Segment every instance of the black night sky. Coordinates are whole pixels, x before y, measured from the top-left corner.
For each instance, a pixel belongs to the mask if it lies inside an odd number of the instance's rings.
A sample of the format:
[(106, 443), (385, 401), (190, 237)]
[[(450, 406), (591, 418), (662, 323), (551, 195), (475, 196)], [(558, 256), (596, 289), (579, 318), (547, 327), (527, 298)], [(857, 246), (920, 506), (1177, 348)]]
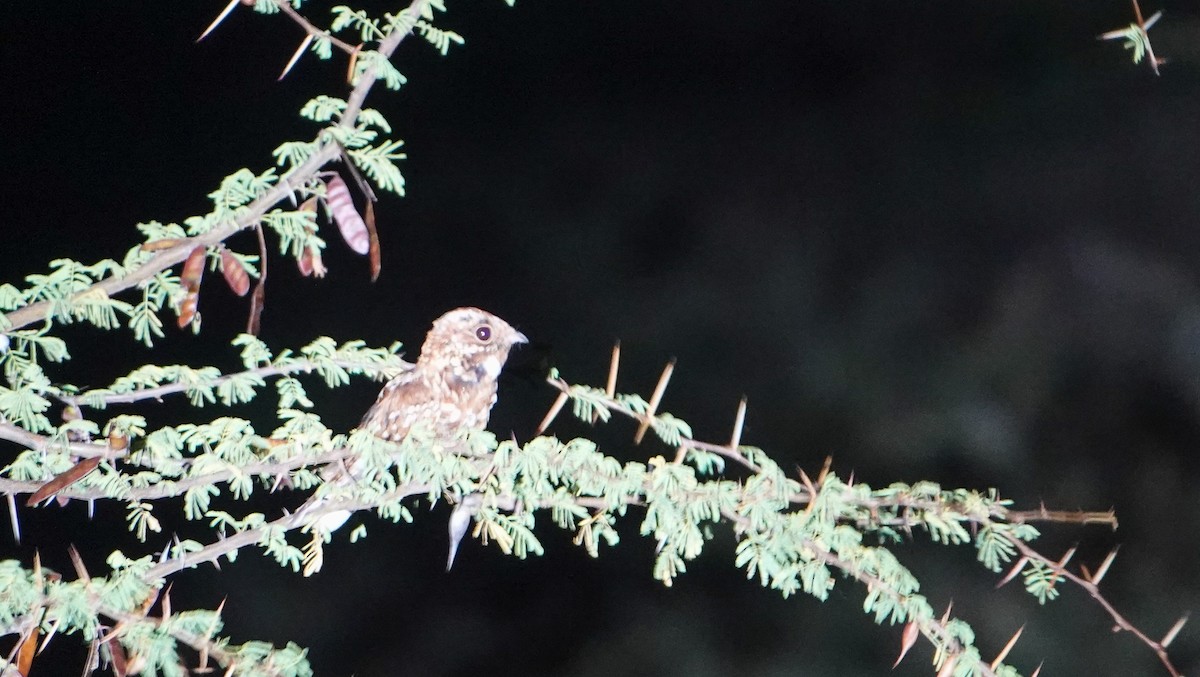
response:
[[(876, 486), (927, 479), (973, 488), (996, 487), (1020, 506), (1117, 511), (1121, 529), (1049, 525), (1039, 547), (1054, 553), (1079, 543), (1078, 561), (1095, 565), (1115, 543), (1122, 551), (1104, 585), (1111, 601), (1154, 637), (1200, 601), (1200, 64), (1200, 15), (1192, 4), (1169, 4), (1150, 37), (1167, 62), (1160, 78), (1096, 35), (1133, 21), (1125, 0), (949, 2), (945, 0), (700, 2), (453, 1), (442, 23), (468, 40), (444, 58), (422, 41), (408, 40), (392, 60), (410, 81), (398, 94), (377, 87), (370, 100), (406, 142), (408, 194), (378, 203), (384, 274), (371, 285), (365, 263), (329, 234), (328, 279), (303, 279), (286, 260), (273, 260), (262, 337), (276, 348), (300, 346), (320, 334), (417, 348), (431, 320), (453, 306), (479, 305), (509, 320), (533, 340), (510, 362), (490, 428), (527, 440), (555, 394), (539, 380), (550, 363), (572, 381), (602, 385), (613, 340), (625, 349), (620, 390), (649, 394), (664, 363), (679, 360), (663, 408), (691, 422), (699, 439), (725, 440), (740, 396), (750, 399), (745, 441), (812, 473), (832, 454), (836, 471)], [(654, 544), (637, 537), (638, 514), (630, 514), (621, 546), (593, 561), (547, 520), (538, 531), (547, 556), (520, 563), (470, 541), (451, 575), (443, 573), (446, 506), (399, 527), (364, 516), (370, 537), (356, 546), (337, 539), (320, 574), (306, 580), (249, 551), (219, 572), (208, 567), (175, 577), (174, 605), (213, 607), (227, 594), (226, 631), (234, 637), (305, 645), (318, 676), (531, 674), (548, 675), (932, 675), (924, 645), (891, 673), (900, 633), (861, 614), (862, 590), (845, 581), (824, 605), (804, 596), (785, 601), (734, 570), (732, 538), (721, 536), (670, 590), (651, 580)], [(14, 3), (0, 20), (1, 180), (0, 282), (17, 283), (55, 258), (116, 258), (139, 239), (133, 224), (205, 213), (219, 179), (241, 167), (264, 170), (280, 141), (311, 138), (317, 127), (295, 114), (315, 94), (344, 95), (345, 60), (304, 59), (283, 83), (275, 79), (303, 35), (288, 21), (239, 9), (202, 44), (193, 41), (225, 3)], [(921, 537), (897, 550), (939, 609), (951, 600), (992, 654), (1023, 624), (1026, 632), (1009, 659), (1028, 674), (1044, 659), (1043, 675), (1161, 675), (1157, 659), (1075, 588), (1047, 608), (975, 565), (973, 549), (932, 547)], [(71, 331), (73, 361), (51, 373), (65, 381), (99, 385), (145, 361), (235, 364), (228, 342), (244, 322), (246, 302), (210, 285), (201, 336), (170, 330), (159, 351), (145, 350), (123, 335)], [(75, 504), (25, 512), (25, 542), (0, 539), (0, 554), (70, 570), (64, 543), (74, 542), (98, 570), (115, 542), (134, 555), (118, 505), (100, 509), (91, 523)], [(376, 386), (364, 381), (331, 394), (312, 385), (325, 423), (348, 431), (374, 399)], [(557, 435), (592, 434), (616, 457), (645, 459), (663, 449), (633, 446), (627, 422), (596, 432), (561, 418)], [(83, 655), (73, 638), (57, 638), (34, 675), (79, 674)], [(1191, 625), (1172, 648), (1182, 672), (1200, 672), (1200, 637)], [(322, 25), (332, 3), (312, 2), (304, 12)], [(248, 233), (230, 242), (242, 252), (257, 249)], [(162, 423), (186, 411), (166, 406)]]

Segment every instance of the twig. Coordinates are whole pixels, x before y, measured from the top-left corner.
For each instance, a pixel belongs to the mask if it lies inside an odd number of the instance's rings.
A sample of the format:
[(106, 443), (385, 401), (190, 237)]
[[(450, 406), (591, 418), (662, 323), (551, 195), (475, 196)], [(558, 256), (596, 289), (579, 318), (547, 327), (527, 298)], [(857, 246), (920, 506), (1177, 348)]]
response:
[(276, 6), (306, 31), (306, 33), (314, 39), (321, 38), (327, 39), (333, 45), (347, 54), (353, 53), (356, 47), (340, 39), (328, 32), (318, 28), (292, 7), (291, 3), (285, 0), (273, 0)]
[(246, 333), (254, 336), (258, 336), (261, 326), (261, 318), (265, 303), (265, 286), (268, 274), (268, 252), (265, 237), (261, 222), (254, 226), (260, 252), (260, 273), (253, 292), (247, 323)]
[[(682, 444), (686, 447), (717, 454), (732, 460), (754, 472), (759, 472), (760, 468), (749, 460), (735, 448), (701, 441), (681, 435)], [(596, 397), (611, 411), (622, 414), (638, 422), (641, 427), (649, 428), (654, 423), (654, 417), (634, 410), (611, 396)], [(547, 383), (563, 393), (570, 394), (571, 385), (561, 378), (549, 377)], [(663, 371), (669, 376), (670, 372)]]
[[(285, 460), (244, 464), (236, 470), (222, 470), (175, 480), (166, 479), (152, 486), (127, 488), (121, 495), (124, 500), (151, 500), (181, 496), (192, 488), (226, 482), (242, 475), (275, 476), (308, 466), (318, 466), (348, 458), (353, 454), (345, 449), (339, 449), (316, 455), (295, 457)], [(0, 478), (0, 492), (8, 495), (31, 494), (44, 485), (45, 481), (25, 482)], [(54, 494), (60, 498), (80, 500), (93, 500), (113, 497), (98, 489), (88, 489), (72, 486)]]
[(1115, 531), (1118, 527), (1118, 522), (1114, 510), (1102, 511), (1073, 511), (1049, 510), (1042, 504), (1037, 510), (1009, 511), (1006, 516), (1009, 521), (1015, 523), (1023, 523), (1043, 521), (1059, 523), (1100, 524), (1109, 526)]
[[(216, 387), (231, 380), (248, 375), (267, 377), (295, 374), (309, 374), (319, 369), (319, 365), (310, 360), (296, 359), (291, 363), (284, 367), (270, 366), (258, 367), (223, 375), (210, 380), (193, 383), (170, 383), (158, 386), (136, 390), (126, 393), (116, 393), (100, 396), (106, 407), (117, 404), (128, 404), (150, 399), (159, 400), (165, 396), (181, 393), (199, 387)], [(411, 364), (399, 359), (400, 366), (372, 364), (354, 360), (334, 359), (331, 363), (343, 368), (359, 370), (365, 372), (376, 371), (383, 375), (392, 370), (401, 371), (411, 368)], [(77, 395), (57, 397), (66, 404), (83, 408), (92, 396), (86, 391)]]
[[(286, 198), (292, 192), (290, 186), (297, 176), (307, 176), (316, 172), (322, 166), (337, 157), (338, 151), (336, 144), (324, 143), (310, 157), (290, 172), (274, 186), (245, 207), (245, 213), (238, 219), (216, 227), (202, 235), (181, 239), (173, 246), (158, 252), (142, 265), (123, 276), (115, 276), (104, 279), (75, 294), (71, 300), (98, 294), (110, 296), (139, 285), (161, 272), (184, 261), (194, 248), (216, 244), (243, 230), (254, 226), (267, 211)], [(13, 331), (46, 319), (51, 311), (53, 301), (40, 301), (10, 312), (5, 317), (10, 326), (6, 331)]]
[(0, 440), (5, 440), (13, 442), (32, 450), (43, 451), (54, 449), (64, 451), (81, 458), (100, 457), (112, 457), (112, 451), (104, 441), (89, 443), (60, 440), (30, 432), (16, 425), (9, 423), (0, 416)]
[[(907, 511), (925, 511), (936, 512), (951, 510), (960, 514), (965, 521), (982, 527), (994, 521), (1013, 523), (1036, 521), (1087, 524), (1104, 524), (1116, 529), (1117, 521), (1113, 511), (1051, 511), (1040, 505), (1037, 510), (1008, 511), (1001, 507), (989, 508), (988, 514), (978, 514), (961, 505), (956, 506), (945, 500), (912, 499), (902, 496), (887, 499), (863, 498), (854, 495), (846, 497), (846, 502), (867, 509), (870, 519), (859, 520), (859, 525), (910, 527), (920, 523), (907, 516)], [(1181, 628), (1186, 617), (1177, 622), (1160, 641), (1153, 640), (1124, 617), (1099, 591), (1098, 582), (1111, 563), (1111, 554), (1092, 579), (1074, 574), (1065, 568), (1069, 555), (1060, 562), (1053, 561), (1039, 553), (1024, 541), (1009, 538), (1022, 554), (1023, 561), (1036, 560), (1082, 588), (1097, 601), (1113, 619), (1119, 629), (1129, 631), (1155, 652), (1172, 677), (1181, 677), (1167, 654), (1167, 647)], [(708, 451), (724, 456), (757, 473), (762, 471), (732, 446), (710, 444), (682, 436), (681, 446)], [(639, 422), (644, 429), (652, 424), (653, 417), (633, 410), (609, 395), (599, 396), (591, 394), (610, 410), (623, 414)], [(789, 494), (789, 501), (794, 504), (810, 505), (820, 487), (813, 485), (803, 492)], [(547, 382), (562, 393), (569, 394), (571, 386), (560, 378), (550, 377)], [(884, 507), (907, 510), (894, 518), (881, 519), (878, 511)], [(741, 518), (735, 514), (722, 512), (726, 518), (738, 523)], [(860, 573), (848, 568), (842, 569), (865, 583)], [(741, 407), (737, 420), (741, 420)], [(814, 547), (813, 552), (822, 552)]]
[[(370, 84), (364, 88), (362, 83), (374, 83), (377, 75), (377, 67), (374, 62), (364, 70), (358, 84), (351, 93), (347, 100), (347, 106), (338, 125), (345, 128), (352, 128), (360, 112), (370, 89)], [(394, 30), (380, 41), (377, 50), (384, 58), (389, 58), (402, 41), (411, 34), (411, 30), (407, 31)], [(414, 0), (403, 12), (409, 14), (413, 19), (413, 26), (422, 13), (422, 9), (431, 0)]]
[[(1151, 638), (1122, 615), (1115, 607), (1100, 591), (1096, 582), (1074, 573), (1065, 567), (1065, 563), (1051, 560), (1034, 549), (1027, 542), (1009, 538), (1009, 542), (1016, 547), (1023, 557), (1031, 561), (1036, 561), (1054, 572), (1070, 581), (1085, 591), (1101, 606), (1114, 622), (1114, 630), (1123, 630), (1129, 632), (1154, 651), (1171, 677), (1178, 677), (1182, 675), (1170, 660), (1166, 646), (1173, 638), (1173, 632), (1169, 632), (1162, 642)], [(1178, 622), (1172, 631), (1177, 632)]]
[[(176, 245), (158, 252), (141, 266), (125, 275), (109, 277), (75, 294), (72, 299), (98, 294), (111, 296), (145, 282), (158, 273), (182, 262), (194, 247), (214, 245), (243, 230), (254, 226), (268, 210), (288, 197), (292, 191), (291, 186), (301, 184), (340, 154), (340, 147), (331, 140), (324, 140), (310, 157), (285, 175), (269, 190), (245, 206), (241, 217), (198, 236), (181, 239)], [(376, 82), (377, 68), (373, 63), (364, 72), (347, 99), (347, 106), (337, 125), (348, 129), (354, 127), (366, 98)], [(51, 301), (40, 301), (7, 313), (0, 325), (6, 325), (6, 331), (11, 332), (48, 318), (55, 303)], [(395, 30), (380, 41), (377, 51), (386, 59), (412, 31)], [(429, 0), (414, 0), (404, 11), (419, 18), (422, 8)]]
[[(901, 604), (905, 601), (905, 597), (885, 580), (866, 571), (841, 558), (829, 551), (828, 546), (809, 539), (804, 539), (806, 550), (826, 565), (838, 569), (862, 584), (866, 589), (882, 591), (896, 603)], [(908, 621), (916, 623), (922, 634), (935, 646), (945, 646), (953, 656), (960, 655), (961, 648), (956, 641), (950, 638), (945, 631), (946, 617), (937, 623), (930, 619), (923, 619), (910, 617)], [(744, 530), (750, 524), (748, 519), (728, 510), (722, 510), (721, 515), (732, 523), (740, 525)], [(994, 668), (982, 661), (978, 661), (974, 674), (984, 677), (997, 677)]]

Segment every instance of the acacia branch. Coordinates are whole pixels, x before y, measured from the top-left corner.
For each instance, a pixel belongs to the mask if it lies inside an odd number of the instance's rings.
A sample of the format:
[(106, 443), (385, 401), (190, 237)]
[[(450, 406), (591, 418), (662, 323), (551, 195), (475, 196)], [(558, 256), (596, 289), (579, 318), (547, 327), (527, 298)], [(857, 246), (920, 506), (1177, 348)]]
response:
[[(144, 574), (147, 584), (160, 585), (163, 579), (180, 571), (218, 560), (230, 552), (261, 543), (268, 530), (279, 529), (290, 532), (312, 523), (314, 519), (331, 512), (375, 509), (385, 504), (413, 496), (426, 495), (433, 489), (428, 484), (409, 484), (368, 500), (331, 500), (300, 512), (291, 513), (265, 524), (224, 537), (205, 545), (198, 551), (165, 559)], [(884, 579), (828, 551), (827, 547), (808, 539), (806, 551), (827, 565), (854, 578), (869, 589), (883, 591), (897, 604), (905, 598)], [(350, 451), (342, 447), (319, 457), (296, 458), (272, 464), (245, 466), (238, 471), (269, 475), (285, 472), (290, 468), (333, 462), (350, 456)], [(594, 496), (571, 496), (569, 501), (588, 510), (610, 512), (624, 505), (645, 505), (645, 495), (652, 485), (644, 484), (636, 493), (619, 497), (617, 506), (609, 500)], [(945, 634), (945, 619), (909, 617), (935, 646), (943, 647), (955, 661), (962, 654), (958, 644)], [(1169, 669), (1173, 670), (1161, 645), (1150, 640), (1116, 612), (1088, 582), (1067, 572), (1063, 573), (1073, 581), (1088, 589), (1114, 617), (1123, 629), (1128, 629), (1157, 651)], [(497, 508), (508, 511), (556, 507), (562, 498), (541, 501), (533, 505), (522, 505), (514, 495), (500, 494), (492, 496)], [(739, 529), (747, 529), (748, 519), (728, 510), (722, 510), (722, 517)], [(230, 471), (188, 479), (198, 484), (234, 476)], [(1047, 559), (1022, 542), (1015, 541), (1027, 558), (1048, 563)], [(488, 457), (479, 457), (475, 474), (483, 474), (483, 466), (494, 462)], [(981, 662), (977, 667), (980, 675), (994, 675), (992, 669)], [(922, 509), (947, 509), (946, 505), (929, 501)], [(447, 452), (453, 454), (462, 449), (452, 449)], [(694, 494), (682, 491), (681, 496)], [(815, 488), (822, 488), (819, 481)]]
[[(253, 475), (263, 477), (281, 477), (287, 473), (301, 468), (335, 463), (349, 458), (353, 455), (348, 449), (342, 448), (317, 455), (296, 457), (284, 460), (249, 463), (230, 470), (223, 470), (187, 477), (177, 480), (163, 479), (153, 486), (129, 488), (118, 497), (114, 497), (97, 488), (80, 488), (77, 484), (58, 491), (54, 495), (62, 499), (85, 500), (115, 499), (120, 500), (154, 500), (182, 496), (190, 490), (199, 487), (224, 483), (243, 475)], [(46, 481), (20, 481), (0, 479), (0, 494), (32, 494), (44, 485)]]
[[(97, 398), (104, 403), (105, 407), (117, 404), (128, 404), (145, 400), (160, 400), (165, 396), (176, 394), (199, 388), (215, 388), (225, 383), (247, 375), (253, 375), (267, 378), (293, 374), (309, 374), (320, 369), (321, 365), (312, 360), (294, 359), (283, 366), (274, 365), (250, 368), (217, 377), (210, 380), (186, 383), (182, 382), (169, 383), (149, 388), (143, 388), (124, 393), (114, 393), (102, 395)], [(371, 363), (360, 360), (332, 359), (327, 362), (346, 369), (356, 370), (365, 373), (376, 372), (373, 377), (377, 379), (379, 375), (389, 376), (391, 371), (397, 372), (412, 368), (412, 364), (399, 359), (399, 366)], [(96, 397), (93, 391), (86, 391), (77, 395), (60, 395), (56, 397), (65, 404), (81, 407), (86, 406)]]
[[(201, 655), (212, 659), (219, 665), (226, 668), (232, 668), (237, 660), (234, 655), (227, 651), (210, 637), (206, 637), (187, 632), (179, 628), (166, 623), (169, 617), (153, 618), (144, 613), (135, 613), (124, 611), (108, 605), (98, 604), (96, 608), (100, 614), (116, 622), (118, 628), (125, 629), (134, 625), (148, 623), (159, 628), (183, 645), (187, 646)], [(106, 641), (117, 641), (120, 635), (115, 628)], [(278, 675), (276, 670), (267, 674)]]
[(291, 5), (287, 0), (274, 0), (274, 4), (285, 14), (301, 27), (306, 33), (314, 38), (328, 39), (331, 44), (347, 54), (352, 54), (356, 51), (355, 47), (324, 30), (317, 28), (295, 9)]
[(1034, 510), (1007, 511), (1006, 516), (1009, 521), (1015, 523), (1044, 522), (1091, 524), (1100, 524), (1109, 526), (1115, 531), (1118, 527), (1118, 520), (1113, 510), (1103, 511), (1089, 511), (1077, 510), (1073, 511), (1057, 510), (1049, 510), (1043, 504)]
[(7, 440), (29, 449), (44, 452), (52, 450), (59, 450), (80, 458), (91, 458), (96, 457), (113, 458), (123, 453), (114, 453), (104, 442), (72, 442), (54, 438), (30, 432), (19, 426), (7, 422), (4, 418), (0, 416), (0, 440)]
[(1166, 644), (1169, 640), (1160, 641), (1153, 639), (1127, 619), (1100, 591), (1097, 582), (1068, 570), (1064, 562), (1052, 561), (1024, 542), (1016, 539), (1008, 539), (1019, 551), (1024, 559), (1038, 562), (1060, 576), (1070, 581), (1082, 589), (1100, 605), (1114, 622), (1114, 631), (1128, 631), (1155, 653), (1171, 677), (1182, 677), (1182, 673), (1175, 667), (1169, 656)]
[[(324, 165), (337, 158), (340, 152), (336, 144), (324, 143), (305, 161), (283, 176), (278, 183), (246, 206), (242, 216), (200, 235), (181, 239), (173, 245), (154, 254), (149, 260), (123, 275), (115, 275), (95, 283), (73, 295), (71, 301), (94, 295), (112, 296), (146, 282), (159, 273), (184, 261), (195, 247), (214, 245), (245, 229), (253, 227), (267, 211), (288, 197), (292, 190), (290, 186), (293, 181), (301, 182), (318, 171)], [(4, 316), (11, 331), (48, 319), (52, 310), (53, 301), (40, 301), (15, 310)]]
[[(321, 168), (341, 155), (341, 147), (334, 140), (320, 140), (324, 133), (319, 138), (318, 148), (310, 157), (280, 178), (276, 184), (245, 206), (243, 215), (198, 236), (180, 239), (176, 244), (158, 252), (137, 268), (122, 275), (115, 275), (95, 283), (73, 295), (71, 301), (95, 294), (112, 296), (143, 283), (159, 273), (184, 261), (192, 250), (199, 246), (212, 246), (243, 230), (253, 227), (272, 207), (286, 199), (293, 192), (292, 185), (301, 184), (313, 177)], [(363, 72), (347, 98), (347, 106), (338, 123), (340, 127), (351, 128), (355, 126), (365, 100), (376, 83), (377, 67), (372, 63)], [(50, 318), (54, 301), (40, 301), (7, 313), (0, 325), (6, 327), (6, 331), (14, 331)], [(386, 60), (412, 31), (394, 30), (379, 42), (378, 51)], [(404, 11), (419, 18), (422, 7), (430, 0), (414, 0)]]
[[(968, 521), (983, 526), (988, 518), (1006, 519), (1007, 511), (996, 505), (985, 515), (974, 514), (963, 506), (949, 505), (945, 500), (930, 500), (899, 496), (893, 499), (861, 498), (855, 494), (844, 498), (848, 503), (875, 512), (884, 507), (906, 508), (915, 510), (944, 511), (949, 509), (962, 512)], [(728, 444), (716, 444), (680, 435), (680, 450), (694, 449), (717, 454), (754, 473), (760, 473), (762, 468), (750, 460), (735, 446)], [(623, 415), (645, 426), (653, 426), (654, 417), (635, 410), (609, 394), (601, 395), (591, 393), (588, 398), (600, 402), (609, 411)], [(1023, 521), (1037, 519), (1047, 521), (1079, 521), (1076, 513), (1057, 513), (1043, 510), (1035, 516), (1030, 513), (1020, 513)], [(803, 506), (811, 502), (814, 492), (812, 486), (789, 495), (790, 502)], [(550, 376), (545, 381), (561, 393), (560, 398), (571, 394), (572, 385), (561, 378)], [(682, 462), (682, 455), (677, 455), (676, 463)], [(884, 524), (876, 519), (875, 524)], [(1084, 513), (1093, 516), (1097, 513)]]
[[(982, 514), (945, 500), (913, 499), (904, 495), (888, 498), (861, 498), (853, 495), (845, 497), (846, 503), (867, 509), (870, 518), (857, 520), (858, 527), (894, 526), (910, 529), (922, 521), (911, 518), (907, 511), (926, 511), (936, 514), (957, 513), (963, 521), (978, 527), (986, 526), (994, 522), (1014, 524), (1038, 521), (1085, 524), (1105, 524), (1116, 530), (1117, 520), (1114, 511), (1050, 511), (1043, 505), (1033, 510), (1009, 511), (997, 502), (991, 503), (987, 513)], [(1186, 618), (1182, 619), (1162, 641), (1154, 640), (1118, 612), (1112, 603), (1102, 595), (1095, 580), (1069, 572), (1063, 563), (1054, 562), (1023, 541), (1006, 534), (1005, 539), (1014, 545), (1025, 559), (1039, 562), (1083, 589), (1110, 615), (1118, 629), (1130, 632), (1154, 652), (1172, 677), (1181, 677), (1168, 655), (1167, 646)], [(760, 468), (746, 458), (733, 444), (721, 445), (703, 442), (682, 435), (676, 463), (682, 461), (684, 450), (695, 449), (712, 452), (731, 460), (754, 472), (760, 472)], [(615, 378), (610, 373), (610, 388), (602, 395), (590, 392), (589, 399), (600, 403), (610, 411), (622, 414), (638, 422), (643, 429), (654, 423), (653, 409), (647, 414), (634, 410), (614, 397), (611, 385)], [(572, 386), (561, 378), (550, 376), (546, 381), (561, 393), (543, 423), (543, 428), (549, 424), (570, 394)], [(895, 600), (900, 601), (900, 594), (875, 577), (869, 576), (843, 562), (835, 566), (869, 587), (882, 585)], [(807, 487), (805, 491), (789, 494), (789, 502), (802, 505), (811, 504), (819, 489), (820, 480), (813, 486), (805, 476)], [(811, 550), (828, 563), (834, 564), (836, 557), (817, 544), (812, 544)], [(921, 625), (921, 633), (932, 641), (941, 625), (925, 623)], [(880, 518), (880, 509), (898, 509), (906, 512), (889, 518)], [(744, 527), (744, 518), (723, 510), (723, 516)], [(742, 414), (740, 410), (733, 438), (738, 439)], [(994, 674), (988, 666), (984, 665), (982, 675)]]
[[(300, 512), (291, 513), (258, 527), (251, 528), (207, 544), (200, 550), (164, 560), (146, 572), (145, 579), (149, 582), (160, 581), (176, 573), (215, 561), (233, 551), (260, 543), (268, 530), (279, 529), (288, 532), (302, 528), (323, 515), (346, 510), (353, 511), (375, 509), (385, 504), (411, 497), (429, 494), (431, 486), (423, 484), (409, 484), (397, 488), (372, 500), (331, 501)], [(882, 578), (869, 573), (828, 551), (827, 547), (807, 539), (808, 550), (825, 564), (850, 576), (869, 589), (882, 590), (898, 604), (904, 601), (903, 595)], [(925, 637), (936, 647), (943, 647), (953, 656), (958, 656), (962, 647), (945, 633), (945, 618), (940, 622), (930, 618), (910, 618), (911, 622), (916, 623)], [(576, 496), (570, 499), (577, 505), (593, 510), (609, 510), (612, 506), (598, 497)], [(502, 494), (494, 497), (498, 506), (510, 511), (518, 507), (519, 503), (515, 497)], [(722, 516), (737, 527), (745, 528), (749, 522), (744, 517), (729, 511), (722, 511)], [(975, 674), (985, 677), (995, 677), (996, 674), (988, 664), (978, 661)], [(625, 505), (642, 504), (639, 499), (627, 498), (622, 501)], [(535, 509), (551, 507), (549, 502), (530, 507)]]

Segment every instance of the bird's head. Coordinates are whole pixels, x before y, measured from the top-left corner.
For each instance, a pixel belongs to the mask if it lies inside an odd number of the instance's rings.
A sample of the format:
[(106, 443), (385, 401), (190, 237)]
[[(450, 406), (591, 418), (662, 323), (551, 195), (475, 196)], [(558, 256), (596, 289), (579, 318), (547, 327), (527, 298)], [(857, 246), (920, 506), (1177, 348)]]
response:
[(529, 342), (525, 336), (503, 320), (483, 310), (467, 307), (449, 311), (436, 320), (427, 335), (418, 362), (420, 366), (440, 371), (462, 384), (494, 382), (514, 345)]

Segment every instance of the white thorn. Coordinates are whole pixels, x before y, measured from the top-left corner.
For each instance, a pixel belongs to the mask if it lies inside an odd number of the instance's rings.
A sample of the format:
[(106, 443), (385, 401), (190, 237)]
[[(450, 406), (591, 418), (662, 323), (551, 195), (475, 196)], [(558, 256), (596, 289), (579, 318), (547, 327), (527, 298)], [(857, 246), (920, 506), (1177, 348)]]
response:
[(220, 24), (233, 10), (241, 0), (232, 0), (211, 24), (210, 24), (196, 41), (196, 42), (200, 42)]
[(455, 507), (450, 516), (448, 529), (450, 542), (446, 569), (447, 573), (451, 570), (460, 543), (466, 532), (472, 517), (477, 511), (482, 500), (480, 494), (470, 494), (462, 499)]
[(20, 530), (17, 512), (17, 508), (13, 494), (8, 494), (6, 497), (10, 514), (10, 521), (15, 543), (18, 545), (20, 544)]

